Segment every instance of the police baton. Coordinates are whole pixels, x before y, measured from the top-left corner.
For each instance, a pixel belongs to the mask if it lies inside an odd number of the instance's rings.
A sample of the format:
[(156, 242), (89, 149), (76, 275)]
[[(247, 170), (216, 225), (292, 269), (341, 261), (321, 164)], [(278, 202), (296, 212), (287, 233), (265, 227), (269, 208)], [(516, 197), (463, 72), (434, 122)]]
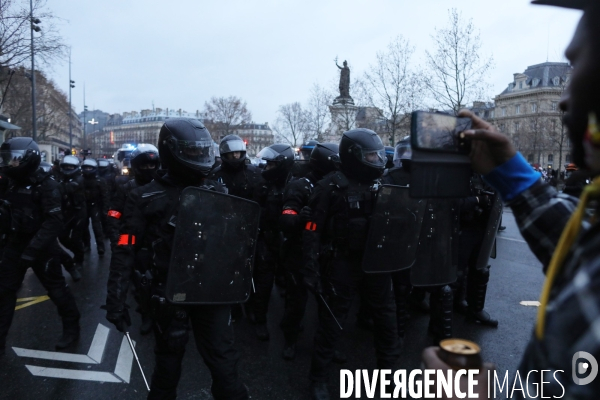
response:
[(146, 379), (145, 375), (138, 357), (136, 351), (135, 351), (133, 343), (130, 337), (129, 332), (124, 333), (127, 339), (133, 354), (136, 360), (141, 373), (145, 383), (147, 390), (150, 391), (150, 388)]
[(334, 314), (327, 303), (322, 295), (322, 294), (319, 293), (319, 296), (321, 300), (329, 312), (336, 323), (340, 329), (340, 330), (344, 330), (343, 329), (341, 325), (336, 318)]

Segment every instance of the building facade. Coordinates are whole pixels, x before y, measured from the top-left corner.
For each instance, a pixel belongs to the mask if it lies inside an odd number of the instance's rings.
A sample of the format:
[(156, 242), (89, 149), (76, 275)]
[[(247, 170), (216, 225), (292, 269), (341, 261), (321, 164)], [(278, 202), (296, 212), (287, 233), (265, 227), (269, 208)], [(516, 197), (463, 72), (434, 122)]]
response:
[(522, 73), (515, 73), (512, 81), (504, 91), (495, 97), (494, 107), (488, 107), (486, 103), (477, 103), (476, 109), (482, 113), (487, 113), (488, 117), (482, 116), (495, 124), (501, 132), (508, 134), (516, 147), (531, 164), (562, 171), (570, 161), (570, 144), (566, 130), (562, 122), (562, 113), (559, 107), (560, 99), (570, 78), (572, 67), (567, 63), (548, 62), (530, 66)]
[(258, 124), (252, 122), (252, 123), (237, 125), (232, 127), (233, 134), (240, 136), (246, 144), (247, 156), (249, 157), (253, 157), (264, 148), (274, 144), (274, 135), (268, 123)]
[(134, 145), (142, 143), (152, 144), (156, 146), (158, 142), (158, 135), (165, 120), (171, 118), (180, 117), (193, 118), (202, 120), (200, 113), (188, 113), (180, 109), (175, 111), (168, 109), (155, 108), (154, 110), (145, 109), (139, 112), (135, 111), (109, 115), (102, 129), (87, 135), (88, 146), (95, 157), (112, 157), (116, 151), (126, 144), (130, 144)]

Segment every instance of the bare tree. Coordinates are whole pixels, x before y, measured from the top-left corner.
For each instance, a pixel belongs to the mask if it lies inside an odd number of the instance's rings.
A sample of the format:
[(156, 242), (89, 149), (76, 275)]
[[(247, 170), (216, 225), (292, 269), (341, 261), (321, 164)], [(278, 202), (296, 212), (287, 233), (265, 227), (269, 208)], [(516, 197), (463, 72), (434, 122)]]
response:
[(329, 105), (330, 105), (334, 96), (333, 94), (317, 84), (314, 84), (311, 90), (310, 96), (305, 114), (306, 118), (306, 127), (309, 132), (310, 136), (320, 142), (323, 141), (326, 128), (330, 119)]
[(479, 33), (473, 25), (472, 19), (465, 20), (460, 12), (452, 8), (449, 12), (449, 26), (442, 29), (436, 29), (436, 33), (432, 37), (435, 43), (435, 52), (426, 51), (426, 59), (429, 70), (424, 81), (435, 101), (443, 108), (452, 110), (456, 113), (470, 103), (483, 98), (486, 87), (485, 83), (488, 71), (493, 67), (493, 57), (481, 57), (481, 42)]
[(288, 142), (292, 147), (296, 147), (300, 144), (309, 139), (310, 131), (306, 113), (299, 102), (296, 102), (284, 105), (279, 107), (277, 120), (273, 127), (278, 140)]
[(418, 108), (423, 103), (423, 88), (422, 81), (418, 74), (412, 70), (411, 59), (414, 49), (407, 40), (398, 35), (388, 46), (386, 52), (378, 52), (375, 64), (370, 66), (368, 71), (364, 73), (365, 78), (363, 88), (368, 104), (376, 110), (380, 121), (389, 139), (391, 146), (395, 146), (397, 135), (410, 117), (410, 112)]
[(227, 97), (212, 97), (210, 101), (205, 103), (204, 116), (205, 114), (205, 123), (214, 138), (217, 142), (225, 136), (231, 134), (235, 126), (251, 122), (252, 118), (252, 113), (248, 111), (246, 102), (239, 98), (234, 96)]
[[(19, 0), (2, 0), (0, 4), (0, 66), (11, 68), (21, 65), (31, 57), (31, 42), (30, 29), (31, 25), (29, 1)], [(66, 52), (66, 47), (55, 25), (58, 18), (46, 9), (46, 0), (33, 0), (33, 18), (40, 20), (40, 32), (35, 34), (34, 47), (36, 62), (49, 66), (56, 58), (62, 58)]]

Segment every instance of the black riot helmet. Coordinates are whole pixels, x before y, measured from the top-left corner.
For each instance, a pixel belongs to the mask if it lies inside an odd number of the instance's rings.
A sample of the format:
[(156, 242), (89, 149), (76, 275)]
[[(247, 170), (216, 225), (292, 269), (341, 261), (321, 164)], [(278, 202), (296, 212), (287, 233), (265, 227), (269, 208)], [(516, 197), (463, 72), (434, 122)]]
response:
[(261, 173), (265, 180), (270, 181), (275, 181), (288, 175), (294, 163), (294, 152), (289, 144), (274, 144), (261, 150), (256, 157), (265, 161), (266, 161), (266, 165)]
[(380, 138), (374, 131), (363, 128), (348, 131), (344, 133), (340, 142), (339, 153), (341, 163), (343, 171), (348, 173), (351, 177), (364, 182), (369, 182), (381, 176), (385, 167), (386, 161), (385, 148)]
[(339, 161), (339, 145), (334, 143), (317, 143), (314, 147), (310, 154), (309, 165), (314, 172), (321, 177), (335, 170)]
[(32, 138), (26, 137), (16, 137), (4, 142), (0, 147), (0, 153), (2, 157), (2, 165), (6, 174), (11, 178), (18, 180), (24, 179), (37, 170), (41, 161), (41, 157), (38, 145)]
[(315, 147), (318, 143), (316, 140), (308, 140), (299, 147), (300, 159), (305, 161), (310, 160), (310, 156)]
[(89, 178), (94, 177), (97, 175), (98, 169), (98, 163), (93, 159), (87, 159), (85, 160), (84, 160), (81, 167), (82, 173), (85, 177)]
[[(221, 157), (222, 167), (223, 168), (234, 170), (238, 169), (244, 165), (246, 158), (246, 144), (238, 135), (226, 135), (221, 141), (219, 147), (219, 152)], [(234, 152), (240, 152), (239, 158), (234, 158)]]
[(135, 150), (133, 150), (130, 156), (132, 170), (136, 180), (142, 183), (148, 183), (154, 179), (154, 175), (160, 166), (160, 160), (158, 150), (154, 145), (148, 144), (139, 144)]
[(60, 171), (63, 177), (67, 177), (74, 176), (78, 174), (80, 170), (80, 164), (79, 160), (76, 156), (70, 155), (65, 155), (60, 164)]
[(162, 125), (159, 135), (158, 146), (161, 162), (169, 171), (172, 174), (184, 177), (190, 174), (203, 177), (207, 176), (213, 166), (215, 159), (215, 150), (212, 139), (208, 130), (199, 120), (188, 118), (170, 118)]
[(109, 164), (108, 160), (101, 158), (102, 159), (97, 159), (98, 169), (98, 175), (101, 176), (105, 176), (109, 171)]
[(388, 169), (393, 167), (394, 166), (393, 161), (393, 159), (395, 151), (394, 147), (389, 146), (385, 146), (386, 162), (385, 168), (387, 168)]
[(410, 166), (412, 155), (412, 150), (410, 142), (410, 136), (407, 136), (400, 141), (396, 146), (393, 160), (394, 166), (399, 167), (404, 167), (408, 170)]

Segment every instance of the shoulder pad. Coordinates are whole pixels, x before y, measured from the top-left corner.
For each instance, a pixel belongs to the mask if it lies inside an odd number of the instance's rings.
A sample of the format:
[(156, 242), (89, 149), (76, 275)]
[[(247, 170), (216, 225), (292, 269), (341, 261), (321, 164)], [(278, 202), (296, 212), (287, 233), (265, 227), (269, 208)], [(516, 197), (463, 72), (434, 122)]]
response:
[(330, 179), (332, 184), (336, 186), (341, 189), (347, 188), (349, 185), (349, 181), (341, 171), (336, 171), (331, 174), (331, 175)]

